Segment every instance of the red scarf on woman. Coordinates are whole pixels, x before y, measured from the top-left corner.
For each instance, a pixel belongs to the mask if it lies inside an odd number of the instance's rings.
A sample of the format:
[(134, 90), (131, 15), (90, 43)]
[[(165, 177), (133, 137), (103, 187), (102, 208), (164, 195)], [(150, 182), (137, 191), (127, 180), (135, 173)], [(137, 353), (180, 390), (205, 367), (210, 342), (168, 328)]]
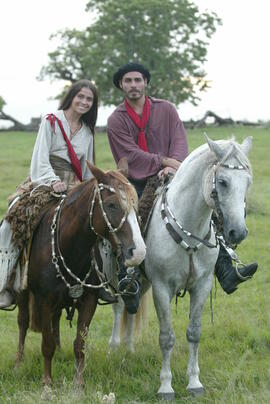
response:
[(137, 142), (140, 149), (148, 153), (148, 149), (145, 135), (144, 131), (148, 122), (150, 115), (151, 104), (147, 96), (146, 95), (142, 115), (143, 116), (139, 116), (125, 99), (125, 106), (128, 114), (132, 120), (136, 125), (139, 129), (138, 142)]
[(55, 130), (55, 121), (57, 121), (65, 141), (67, 145), (69, 156), (71, 161), (71, 165), (78, 179), (82, 182), (82, 171), (81, 167), (80, 162), (73, 148), (73, 147), (66, 134), (64, 128), (60, 119), (58, 118), (53, 114), (47, 114), (46, 118), (50, 123), (53, 130)]

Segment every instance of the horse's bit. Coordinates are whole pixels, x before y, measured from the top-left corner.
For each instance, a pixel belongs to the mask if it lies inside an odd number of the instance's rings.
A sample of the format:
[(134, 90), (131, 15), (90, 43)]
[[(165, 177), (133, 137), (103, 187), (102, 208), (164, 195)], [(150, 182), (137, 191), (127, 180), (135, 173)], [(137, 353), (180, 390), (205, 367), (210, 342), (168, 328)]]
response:
[[(97, 274), (102, 282), (98, 285), (86, 283), (87, 278), (89, 277), (92, 270), (92, 265), (83, 280), (76, 276), (67, 266), (60, 249), (58, 236), (61, 210), (66, 197), (66, 195), (62, 195), (62, 198), (59, 204), (56, 208), (51, 227), (52, 262), (57, 270), (57, 277), (60, 277), (69, 290), (69, 296), (75, 300), (82, 296), (83, 292), (83, 287), (86, 287), (96, 289), (105, 288), (106, 291), (110, 281), (102, 280), (104, 276), (98, 269), (96, 262), (94, 262)], [(111, 192), (115, 192), (114, 188), (104, 184), (98, 183), (95, 188), (89, 215), (90, 219), (90, 225), (91, 229), (98, 237), (103, 238), (102, 236), (97, 233), (92, 223), (92, 219), (96, 196), (97, 195), (102, 214), (109, 229), (109, 232), (114, 234), (121, 229), (127, 217), (127, 213), (125, 213), (117, 228), (113, 228), (104, 210), (100, 191), (107, 189)], [(76, 280), (77, 284), (71, 286), (62, 273), (59, 264), (59, 259), (67, 272), (72, 278)], [(57, 257), (55, 249), (56, 244), (59, 254), (59, 258)]]

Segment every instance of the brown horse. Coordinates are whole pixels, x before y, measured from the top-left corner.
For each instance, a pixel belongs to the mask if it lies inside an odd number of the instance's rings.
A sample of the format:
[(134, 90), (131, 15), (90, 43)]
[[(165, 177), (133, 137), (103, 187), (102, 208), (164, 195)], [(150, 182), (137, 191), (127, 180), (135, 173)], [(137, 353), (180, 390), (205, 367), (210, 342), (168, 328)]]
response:
[(88, 164), (94, 178), (75, 187), (62, 199), (57, 208), (50, 208), (43, 218), (34, 235), (31, 250), (28, 274), (28, 288), (19, 295), (18, 304), (19, 345), (17, 356), (17, 364), (21, 361), (23, 355), (24, 343), (31, 315), (31, 328), (42, 333), (42, 352), (44, 359), (44, 366), (43, 383), (47, 385), (52, 384), (51, 364), (57, 343), (58, 326), (62, 308), (75, 307), (78, 311), (77, 334), (74, 343), (75, 365), (75, 382), (83, 387), (84, 351), (85, 338), (97, 304), (97, 289), (100, 282), (95, 271), (91, 269), (91, 250), (98, 238), (106, 238), (122, 256), (127, 266), (137, 265), (145, 258), (145, 247), (136, 218), (137, 198), (135, 190), (123, 175), (118, 171), (112, 171), (104, 172), (96, 167)]

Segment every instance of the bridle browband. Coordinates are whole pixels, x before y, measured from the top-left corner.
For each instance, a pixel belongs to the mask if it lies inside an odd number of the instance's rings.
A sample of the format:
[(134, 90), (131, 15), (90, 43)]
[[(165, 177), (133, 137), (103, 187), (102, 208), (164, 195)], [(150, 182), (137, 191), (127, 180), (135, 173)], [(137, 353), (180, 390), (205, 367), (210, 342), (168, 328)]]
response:
[[(209, 248), (216, 248), (218, 244), (217, 236), (216, 238), (216, 242), (217, 243), (213, 244), (208, 241), (211, 236), (211, 231), (213, 224), (210, 220), (209, 229), (207, 234), (203, 240), (201, 238), (184, 229), (182, 225), (177, 221), (168, 205), (167, 196), (167, 191), (169, 187), (168, 185), (163, 191), (161, 209), (161, 215), (167, 229), (174, 241), (178, 244), (189, 254), (191, 254), (199, 250), (203, 245)], [(235, 146), (232, 146), (220, 162), (216, 161), (213, 166), (213, 174), (212, 187), (211, 198), (214, 200), (215, 208), (214, 210), (216, 214), (218, 224), (216, 224), (219, 233), (222, 233), (223, 225), (223, 216), (218, 197), (218, 193), (216, 187), (216, 173), (218, 168), (221, 167), (237, 170), (245, 170), (249, 171), (249, 167), (242, 164), (238, 165), (225, 164), (224, 162), (228, 157), (231, 153)], [(190, 239), (194, 239), (200, 242), (194, 246), (190, 246), (185, 240), (184, 242), (181, 232)]]
[[(101, 282), (99, 285), (94, 285), (86, 282), (92, 271), (92, 265), (82, 281), (79, 277), (78, 277), (69, 269), (61, 252), (59, 244), (59, 227), (61, 212), (66, 196), (62, 194), (62, 198), (58, 206), (56, 207), (51, 227), (52, 262), (54, 264), (58, 277), (62, 279), (69, 291), (69, 296), (75, 300), (82, 296), (83, 292), (83, 287), (94, 289), (106, 288), (109, 284), (109, 280), (104, 280), (103, 274), (98, 270), (97, 274)], [(89, 221), (91, 230), (100, 238), (104, 239), (95, 229), (93, 225), (92, 220), (95, 202), (97, 195), (99, 204), (102, 214), (110, 233), (114, 235), (121, 229), (127, 217), (127, 213), (126, 211), (117, 228), (113, 228), (104, 209), (101, 194), (101, 190), (108, 189), (112, 194), (116, 192), (114, 188), (102, 183), (98, 183), (95, 187), (89, 214)], [(78, 283), (72, 286), (65, 278), (60, 268), (59, 261), (60, 261), (67, 272), (67, 273)], [(58, 250), (58, 258), (56, 254), (56, 245)], [(94, 261), (96, 271), (98, 269), (97, 265)]]

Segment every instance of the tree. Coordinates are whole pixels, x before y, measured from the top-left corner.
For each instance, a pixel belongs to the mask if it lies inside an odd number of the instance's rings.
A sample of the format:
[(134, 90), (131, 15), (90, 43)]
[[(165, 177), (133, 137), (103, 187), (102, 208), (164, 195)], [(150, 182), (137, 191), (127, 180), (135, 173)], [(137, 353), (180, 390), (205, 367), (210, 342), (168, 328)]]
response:
[(11, 116), (7, 114), (3, 111), (3, 109), (6, 104), (6, 103), (2, 96), (0, 96), (0, 120), (4, 120), (11, 121), (13, 124), (12, 130), (23, 130), (25, 129), (25, 125), (20, 122)]
[(199, 99), (198, 92), (206, 89), (208, 85), (205, 79), (203, 64), (206, 60), (209, 41), (216, 30), (217, 25), (221, 23), (216, 14), (212, 12), (199, 13), (198, 7), (189, 0), (130, 0), (124, 3), (117, 0), (89, 0), (85, 10), (96, 16), (94, 22), (85, 30), (68, 29), (54, 34), (61, 42), (55, 51), (49, 54), (49, 64), (41, 69), (40, 78), (64, 79), (73, 82), (81, 78), (88, 78), (94, 81), (99, 89), (103, 105), (117, 104), (122, 100), (121, 93), (115, 89), (112, 83), (112, 75), (119, 66), (130, 61), (137, 61), (148, 67), (152, 75), (150, 91), (151, 95), (161, 98), (169, 99), (177, 105), (187, 99), (195, 105)]
[(38, 128), (40, 122), (40, 118), (32, 118), (31, 122), (30, 123), (25, 125), (16, 119), (12, 116), (7, 114), (3, 111), (3, 109), (6, 104), (6, 103), (2, 96), (0, 96), (0, 121), (3, 120), (12, 122), (14, 124), (11, 127), (2, 129), (0, 127), (0, 131), (4, 130), (5, 131), (36, 131)]

